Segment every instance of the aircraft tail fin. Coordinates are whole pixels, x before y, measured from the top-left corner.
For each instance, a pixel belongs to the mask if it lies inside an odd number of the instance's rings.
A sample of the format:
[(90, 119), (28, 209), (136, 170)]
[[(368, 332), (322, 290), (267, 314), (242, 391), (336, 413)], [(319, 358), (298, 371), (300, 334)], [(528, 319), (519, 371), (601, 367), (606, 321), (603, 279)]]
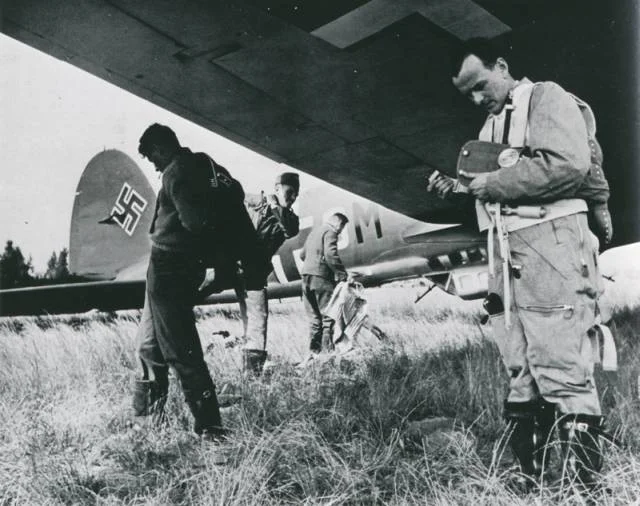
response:
[(70, 263), (69, 267), (71, 272), (80, 276), (96, 279), (113, 279), (120, 273), (148, 256), (150, 249), (148, 233), (154, 210), (155, 194), (147, 179), (135, 162), (127, 155), (117, 150), (105, 150), (92, 158), (87, 165), (77, 186), (72, 215), (69, 252)]

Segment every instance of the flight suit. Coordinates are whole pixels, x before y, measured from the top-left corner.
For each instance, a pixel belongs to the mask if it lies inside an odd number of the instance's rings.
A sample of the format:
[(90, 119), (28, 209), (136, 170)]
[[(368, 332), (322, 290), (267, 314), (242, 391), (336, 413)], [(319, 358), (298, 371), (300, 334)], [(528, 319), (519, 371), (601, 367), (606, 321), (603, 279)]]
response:
[[(599, 471), (602, 462), (596, 438), (603, 422), (599, 400), (593, 375), (594, 366), (592, 347), (588, 332), (595, 323), (597, 300), (603, 289), (598, 264), (598, 242), (588, 227), (586, 201), (576, 198), (592, 165), (594, 139), (590, 137), (585, 120), (574, 98), (555, 83), (547, 82), (533, 86), (529, 80), (522, 80), (513, 91), (514, 109), (505, 135), (505, 109), (497, 116), (490, 115), (480, 134), (480, 140), (503, 142), (507, 134), (510, 146), (527, 148), (531, 156), (523, 156), (512, 166), (498, 169), (487, 176), (486, 186), (492, 202), (535, 205), (544, 204), (546, 216), (539, 219), (503, 216), (503, 225), (508, 231), (509, 264), (518, 268), (509, 272), (511, 327), (506, 326), (504, 313), (494, 314), (491, 318), (494, 335), (510, 378), (510, 390), (505, 405), (505, 415), (513, 430), (511, 443), (525, 473), (534, 474), (543, 466), (541, 448), (549, 437), (554, 426), (556, 408), (560, 417), (559, 427), (563, 444), (568, 449), (577, 438), (579, 444), (574, 447), (586, 481), (592, 470)], [(489, 279), (489, 291), (505, 299), (499, 242), (497, 234), (492, 248), (494, 270)], [(608, 197), (608, 186), (592, 194)], [(479, 207), (478, 219), (482, 230), (485, 217)], [(527, 100), (522, 99), (523, 94), (530, 94)]]
[(136, 385), (134, 396), (134, 410), (137, 415), (154, 414), (162, 409), (168, 386), (167, 374), (169, 366), (174, 369), (182, 386), (186, 401), (194, 417), (194, 430), (198, 433), (219, 434), (223, 432), (215, 388), (205, 360), (195, 323), (193, 307), (203, 296), (198, 290), (208, 266), (228, 262), (233, 264), (239, 248), (248, 249), (255, 234), (243, 204), (244, 194), (239, 184), (233, 180), (225, 169), (219, 166), (203, 153), (193, 153), (186, 148), (182, 148), (162, 173), (162, 186), (159, 192), (150, 231), (152, 247), (147, 275), (146, 299), (141, 319), (139, 356), (143, 365), (144, 376)]
[(257, 279), (243, 279), (247, 285), (244, 290), (237, 288), (236, 292), (239, 297), (245, 297), (244, 303), (240, 305), (243, 319), (245, 323), (245, 336), (247, 340), (244, 352), (245, 369), (259, 374), (266, 359), (268, 308), (267, 292), (266, 288), (268, 275), (270, 271), (272, 257), (286, 240), (298, 234), (299, 230), (299, 218), (291, 209), (281, 206), (270, 206), (264, 193), (254, 195), (246, 195), (245, 204), (253, 225), (257, 233), (258, 239), (262, 246), (261, 252), (264, 256), (263, 262), (269, 265), (269, 269), (257, 274)]
[(338, 234), (331, 224), (324, 224), (312, 230), (304, 245), (301, 255), (303, 261), (302, 276), (302, 292), (305, 309), (310, 318), (310, 350), (315, 353), (325, 350), (330, 351), (334, 349), (333, 336), (334, 320), (322, 313), (329, 301), (337, 283), (347, 279), (347, 273), (338, 253)]

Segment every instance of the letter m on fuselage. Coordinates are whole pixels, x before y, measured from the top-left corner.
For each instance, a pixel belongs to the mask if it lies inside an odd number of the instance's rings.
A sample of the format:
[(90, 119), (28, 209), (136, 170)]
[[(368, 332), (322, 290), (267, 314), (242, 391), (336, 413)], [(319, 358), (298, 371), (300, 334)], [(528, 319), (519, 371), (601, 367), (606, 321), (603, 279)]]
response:
[(375, 228), (375, 232), (378, 239), (382, 238), (382, 231), (380, 219), (379, 207), (371, 202), (366, 210), (357, 202), (353, 202), (353, 219), (357, 244), (360, 244), (364, 242), (364, 238), (362, 228), (371, 226), (372, 221)]

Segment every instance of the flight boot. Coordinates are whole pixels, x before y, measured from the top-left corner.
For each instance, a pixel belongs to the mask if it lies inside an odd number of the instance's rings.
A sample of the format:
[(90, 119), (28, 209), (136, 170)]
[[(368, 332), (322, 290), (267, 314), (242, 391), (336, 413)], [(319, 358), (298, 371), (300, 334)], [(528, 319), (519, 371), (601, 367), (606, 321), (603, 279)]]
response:
[(324, 352), (333, 352), (335, 349), (335, 345), (333, 339), (334, 330), (334, 326), (333, 322), (327, 323), (326, 320), (323, 324), (321, 339), (321, 350)]
[(603, 465), (603, 455), (600, 437), (603, 433), (604, 417), (596, 415), (576, 414), (568, 414), (560, 417), (559, 422), (560, 439), (563, 457), (563, 463), (568, 474), (569, 479), (588, 489), (592, 489), (597, 485), (598, 477)]
[(185, 391), (185, 398), (187, 403), (194, 418), (194, 425), (193, 429), (195, 433), (202, 436), (205, 440), (213, 442), (220, 442), (226, 439), (227, 431), (223, 429), (219, 406), (214, 386), (211, 387), (201, 392), (189, 391)]
[(159, 423), (163, 421), (165, 416), (164, 410), (168, 394), (169, 379), (168, 378), (168, 368), (164, 367), (154, 367), (151, 369), (153, 378), (150, 378), (149, 371), (145, 364), (143, 364), (143, 378), (135, 380), (132, 404), (134, 416), (152, 416), (154, 420)]
[(534, 442), (535, 448), (534, 457), (537, 461), (542, 473), (548, 469), (549, 459), (551, 454), (554, 437), (557, 418), (556, 405), (541, 398), (537, 403), (536, 422), (536, 427), (534, 435)]
[(259, 349), (243, 349), (243, 372), (257, 377), (262, 374), (267, 357), (267, 352)]
[(551, 438), (555, 422), (555, 405), (542, 400), (517, 403), (513, 402), (505, 402), (504, 409), (504, 417), (507, 422), (508, 442), (520, 466), (521, 471), (528, 479), (528, 486), (538, 483), (547, 467), (550, 453), (547, 445)]

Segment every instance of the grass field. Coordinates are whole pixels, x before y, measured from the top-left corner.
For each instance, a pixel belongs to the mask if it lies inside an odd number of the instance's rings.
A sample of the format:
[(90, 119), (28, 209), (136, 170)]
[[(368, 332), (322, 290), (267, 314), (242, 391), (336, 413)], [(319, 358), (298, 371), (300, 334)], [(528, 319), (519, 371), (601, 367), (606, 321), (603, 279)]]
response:
[[(202, 442), (190, 432), (191, 421), (174, 378), (171, 384), (168, 425), (158, 428), (130, 417), (130, 394), (135, 368), (135, 339), (138, 311), (110, 317), (5, 320), (0, 323), (0, 504), (193, 505), (312, 504), (586, 504), (587, 498), (570, 487), (550, 486), (524, 496), (510, 486), (513, 460), (496, 442), (504, 435), (501, 407), (506, 385), (499, 357), (484, 328), (476, 323), (481, 312), (479, 302), (463, 302), (436, 291), (414, 305), (420, 286), (393, 286), (367, 291), (374, 322), (389, 335), (386, 343), (364, 338), (355, 352), (299, 370), (293, 365), (304, 357), (308, 346), (304, 313), (299, 299), (271, 303), (269, 351), (276, 367), (260, 381), (242, 378), (239, 351), (226, 349), (216, 331), (240, 332), (241, 325), (234, 306), (198, 309), (198, 327), (218, 390), (242, 395), (242, 402), (223, 410), (224, 424), (234, 432), (223, 448)], [(621, 289), (614, 293), (620, 368), (617, 374), (598, 372), (598, 380), (609, 427), (627, 442), (626, 448), (605, 447), (607, 456), (602, 481), (608, 490), (592, 498), (599, 504), (640, 504), (640, 417), (638, 389), (640, 351), (635, 334), (640, 327), (640, 298)]]

